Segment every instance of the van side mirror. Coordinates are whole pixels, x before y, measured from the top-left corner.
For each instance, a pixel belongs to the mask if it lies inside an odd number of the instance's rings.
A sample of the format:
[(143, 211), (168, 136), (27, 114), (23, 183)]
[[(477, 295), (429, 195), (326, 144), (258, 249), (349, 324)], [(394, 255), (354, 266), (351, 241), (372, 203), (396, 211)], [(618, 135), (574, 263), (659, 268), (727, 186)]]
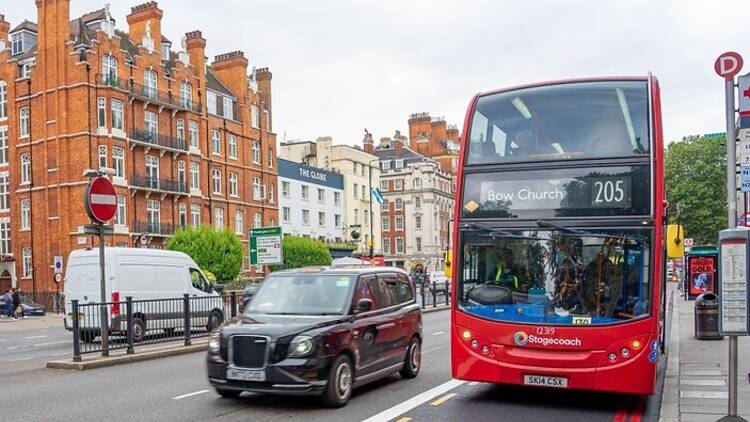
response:
[(362, 298), (357, 302), (355, 310), (355, 313), (359, 313), (366, 312), (370, 311), (373, 307), (373, 302), (371, 299), (367, 298)]

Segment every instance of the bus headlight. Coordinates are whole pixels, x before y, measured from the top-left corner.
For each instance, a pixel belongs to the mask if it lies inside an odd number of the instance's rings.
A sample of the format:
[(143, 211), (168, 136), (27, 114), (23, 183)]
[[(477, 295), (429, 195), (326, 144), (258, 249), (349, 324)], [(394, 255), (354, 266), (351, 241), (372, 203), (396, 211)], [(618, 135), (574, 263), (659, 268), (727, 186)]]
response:
[(301, 357), (306, 356), (312, 353), (314, 349), (315, 344), (313, 338), (309, 336), (302, 335), (294, 338), (290, 344), (289, 348), (288, 357)]

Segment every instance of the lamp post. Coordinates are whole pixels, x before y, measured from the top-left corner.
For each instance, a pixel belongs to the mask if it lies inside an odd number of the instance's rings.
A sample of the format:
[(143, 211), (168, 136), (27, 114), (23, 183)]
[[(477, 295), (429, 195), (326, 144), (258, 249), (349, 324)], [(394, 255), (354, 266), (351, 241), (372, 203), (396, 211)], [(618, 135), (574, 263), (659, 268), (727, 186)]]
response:
[(369, 225), (369, 253), (370, 265), (374, 265), (374, 240), (373, 236), (374, 218), (372, 208), (372, 171), (371, 162), (379, 161), (379, 157), (368, 161), (368, 176), (369, 196), (368, 200), (369, 206), (369, 214), (370, 218)]

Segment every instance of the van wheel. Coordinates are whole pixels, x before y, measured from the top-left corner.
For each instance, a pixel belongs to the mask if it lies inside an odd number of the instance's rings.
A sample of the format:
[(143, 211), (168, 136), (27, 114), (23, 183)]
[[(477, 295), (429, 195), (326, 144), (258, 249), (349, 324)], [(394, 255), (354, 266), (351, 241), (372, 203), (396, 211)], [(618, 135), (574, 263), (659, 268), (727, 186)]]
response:
[(409, 344), (403, 367), (399, 374), (406, 379), (414, 378), (418, 375), (421, 365), (421, 341), (416, 337), (414, 337)]
[(321, 397), (323, 404), (327, 406), (336, 408), (345, 406), (351, 397), (354, 381), (352, 364), (349, 358), (345, 355), (340, 355), (334, 362), (331, 368), (325, 390)]
[(133, 342), (140, 342), (144, 340), (146, 332), (146, 325), (143, 319), (139, 317), (133, 317), (133, 325), (132, 329), (133, 333)]
[(207, 326), (207, 331), (211, 332), (214, 329), (220, 326), (222, 322), (222, 317), (220, 312), (215, 310), (209, 314), (209, 316)]

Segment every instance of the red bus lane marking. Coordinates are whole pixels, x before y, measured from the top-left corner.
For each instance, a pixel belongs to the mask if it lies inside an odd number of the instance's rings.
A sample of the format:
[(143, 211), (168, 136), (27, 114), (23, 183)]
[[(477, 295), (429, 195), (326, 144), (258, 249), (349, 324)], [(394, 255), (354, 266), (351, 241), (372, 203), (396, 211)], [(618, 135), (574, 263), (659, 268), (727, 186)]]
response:
[(636, 402), (633, 411), (630, 418), (630, 422), (640, 422), (645, 406), (645, 401), (643, 397), (639, 397)]
[(622, 409), (618, 410), (614, 417), (613, 422), (625, 422), (625, 419), (627, 412), (625, 409)]

